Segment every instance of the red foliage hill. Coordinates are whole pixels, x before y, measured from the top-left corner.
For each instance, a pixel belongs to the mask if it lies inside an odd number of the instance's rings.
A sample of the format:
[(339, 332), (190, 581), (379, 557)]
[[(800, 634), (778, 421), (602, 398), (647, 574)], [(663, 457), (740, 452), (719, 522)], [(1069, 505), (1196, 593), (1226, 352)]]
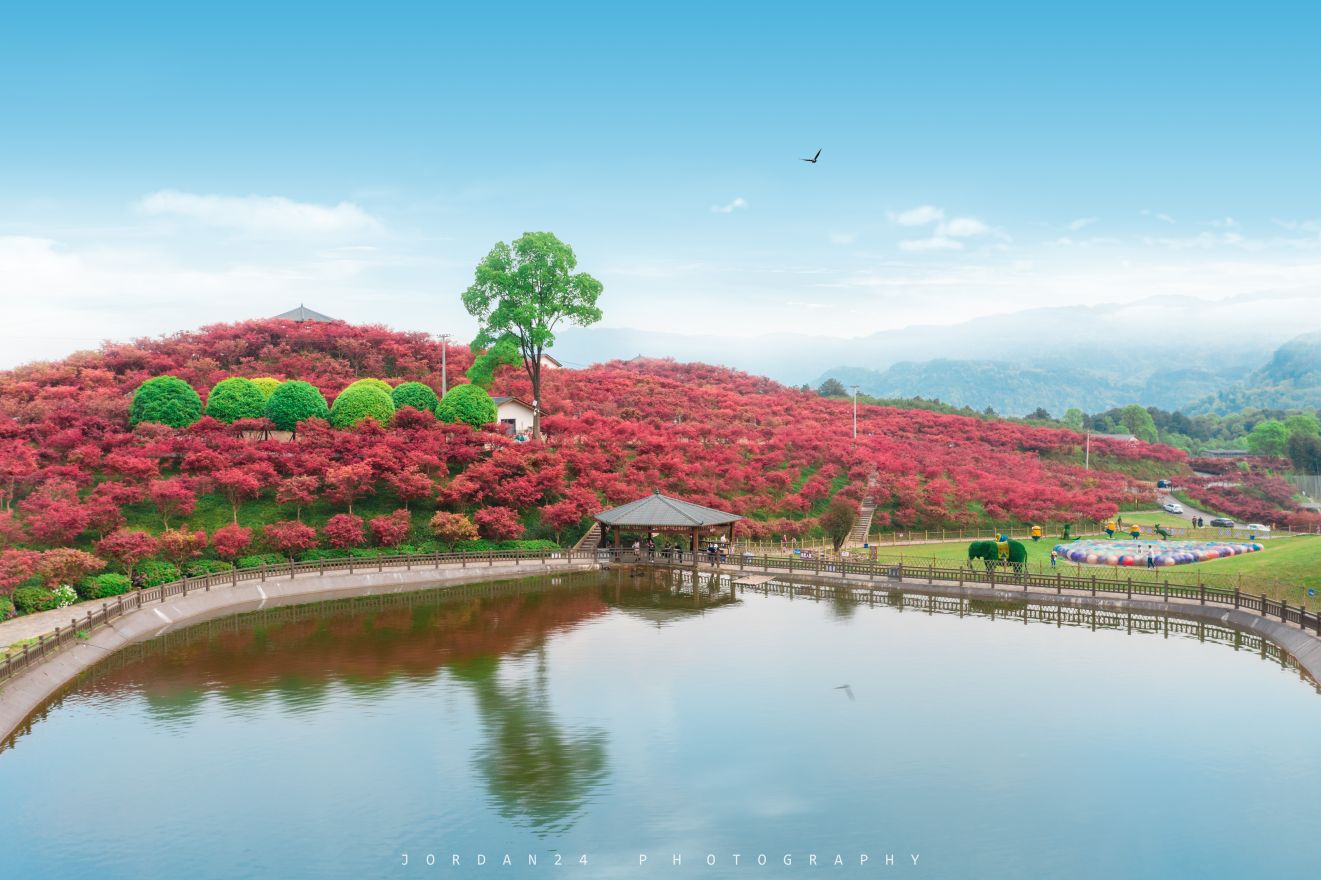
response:
[[(307, 380), (331, 397), (355, 379), (418, 380), (440, 388), (441, 344), (424, 333), (399, 333), (382, 327), (262, 320), (143, 340), (0, 372), (0, 543), (85, 543), (122, 525), (112, 507), (143, 502), (160, 480), (180, 480), (179, 488), (200, 494), (227, 493), (245, 526), (263, 525), (242, 513), (256, 495), (269, 511), (293, 478), (347, 509), (336, 476), (349, 466), (372, 471), (352, 497), (375, 494), (399, 499), (421, 518), (437, 507), (458, 511), (499, 508), (503, 535), (552, 506), (545, 533), (553, 534), (598, 504), (619, 504), (655, 489), (749, 516), (748, 531), (761, 535), (804, 532), (833, 495), (876, 498), (878, 523), (901, 527), (955, 525), (989, 520), (1029, 522), (1102, 519), (1148, 485), (1117, 471), (1080, 467), (1081, 437), (1073, 432), (917, 410), (859, 406), (857, 443), (852, 442), (852, 406), (729, 369), (661, 360), (638, 360), (544, 373), (545, 443), (516, 443), (498, 432), (436, 422), (430, 415), (407, 411), (388, 429), (368, 421), (350, 431), (308, 421), (294, 442), (263, 441), (206, 418), (185, 430), (145, 423), (130, 431), (127, 416), (132, 392), (145, 379), (169, 373), (187, 380), (204, 396), (214, 382), (231, 375)], [(1093, 441), (1093, 453), (1117, 461), (1140, 458), (1184, 468), (1184, 454), (1168, 447)], [(528, 383), (520, 368), (501, 368), (494, 391), (529, 397)], [(466, 347), (450, 347), (447, 359), (451, 386), (472, 362)], [(250, 492), (215, 478), (231, 468), (257, 476)], [(302, 504), (288, 503), (287, 517), (300, 514)]]

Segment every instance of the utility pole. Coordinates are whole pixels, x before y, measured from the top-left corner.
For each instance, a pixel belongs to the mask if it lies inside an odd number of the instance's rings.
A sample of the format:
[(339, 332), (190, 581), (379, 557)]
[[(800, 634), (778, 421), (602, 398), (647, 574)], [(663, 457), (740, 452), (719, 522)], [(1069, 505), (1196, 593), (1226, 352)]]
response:
[(447, 344), (451, 334), (437, 334), (438, 338), (442, 341), (442, 392), (441, 397), (443, 398), (447, 392)]
[(857, 395), (859, 390), (859, 386), (855, 384), (853, 386), (853, 439), (856, 443), (857, 435)]

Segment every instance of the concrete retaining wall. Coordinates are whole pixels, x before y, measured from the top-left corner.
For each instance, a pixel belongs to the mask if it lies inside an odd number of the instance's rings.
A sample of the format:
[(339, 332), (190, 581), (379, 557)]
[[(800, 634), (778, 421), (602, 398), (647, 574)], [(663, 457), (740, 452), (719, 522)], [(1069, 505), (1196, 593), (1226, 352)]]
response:
[(0, 743), (4, 742), (36, 709), (80, 673), (121, 648), (185, 626), (235, 614), (278, 606), (386, 593), (406, 592), (481, 582), (596, 569), (597, 564), (550, 559), (542, 561), (500, 562), (494, 565), (447, 566), (439, 568), (389, 569), (378, 572), (269, 577), (266, 581), (247, 581), (206, 591), (200, 590), (159, 603), (149, 604), (128, 613), (93, 631), (88, 638), (67, 646), (51, 658), (25, 669), (0, 685)]

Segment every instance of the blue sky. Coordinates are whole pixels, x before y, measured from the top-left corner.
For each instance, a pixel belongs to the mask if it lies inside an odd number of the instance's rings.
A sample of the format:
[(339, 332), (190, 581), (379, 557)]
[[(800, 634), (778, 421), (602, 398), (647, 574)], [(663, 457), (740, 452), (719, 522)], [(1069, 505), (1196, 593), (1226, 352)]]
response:
[[(533, 228), (555, 230), (605, 284), (605, 324), (691, 332), (857, 334), (913, 323), (941, 323), (1040, 304), (1108, 302), (1177, 294), (1214, 298), (1249, 292), (1321, 290), (1321, 117), (1314, 111), (1321, 78), (1316, 5), (1312, 4), (1099, 4), (1062, 13), (1060, 4), (669, 4), (650, 8), (604, 5), (230, 4), (203, 11), (173, 4), (31, 6), (8, 10), (0, 34), (0, 291), (9, 316), (0, 363), (60, 354), (101, 337), (165, 331), (276, 312), (301, 301), (339, 317), (469, 336), (473, 328), (457, 297), (488, 247)], [(817, 166), (797, 161), (822, 148)]]

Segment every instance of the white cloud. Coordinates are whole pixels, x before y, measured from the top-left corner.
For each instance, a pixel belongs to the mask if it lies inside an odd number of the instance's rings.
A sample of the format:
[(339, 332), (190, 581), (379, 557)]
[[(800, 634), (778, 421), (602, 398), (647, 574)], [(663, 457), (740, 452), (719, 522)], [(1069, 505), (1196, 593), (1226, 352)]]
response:
[(1066, 227), (1071, 231), (1078, 231), (1099, 221), (1097, 217), (1081, 217), (1073, 220)]
[(947, 250), (960, 250), (964, 247), (963, 243), (943, 235), (938, 234), (925, 239), (903, 240), (899, 242), (899, 249), (910, 252), (925, 252)]
[(829, 240), (832, 244), (837, 245), (845, 246), (854, 244), (856, 240), (856, 235), (852, 233), (838, 232), (833, 231), (829, 233)]
[(1152, 217), (1162, 222), (1169, 224), (1175, 224), (1176, 220), (1168, 214), (1163, 212), (1154, 212), (1149, 209), (1144, 209), (1140, 212), (1142, 216)]
[(925, 226), (945, 218), (943, 209), (929, 205), (922, 205), (897, 214), (891, 214), (891, 219), (896, 223), (903, 226)]
[(741, 197), (735, 197), (733, 201), (723, 206), (717, 205), (712, 205), (710, 210), (714, 213), (729, 214), (737, 210), (747, 209), (747, 203), (745, 199)]
[(256, 236), (312, 236), (370, 232), (379, 230), (383, 224), (354, 204), (346, 201), (330, 206), (295, 201), (281, 196), (248, 196), (240, 197), (189, 193), (166, 189), (147, 195), (138, 204), (138, 209), (149, 215), (181, 217), (211, 226), (232, 229)]
[(986, 224), (976, 218), (966, 217), (956, 217), (938, 226), (936, 235), (961, 238), (982, 236), (988, 234), (991, 230)]

